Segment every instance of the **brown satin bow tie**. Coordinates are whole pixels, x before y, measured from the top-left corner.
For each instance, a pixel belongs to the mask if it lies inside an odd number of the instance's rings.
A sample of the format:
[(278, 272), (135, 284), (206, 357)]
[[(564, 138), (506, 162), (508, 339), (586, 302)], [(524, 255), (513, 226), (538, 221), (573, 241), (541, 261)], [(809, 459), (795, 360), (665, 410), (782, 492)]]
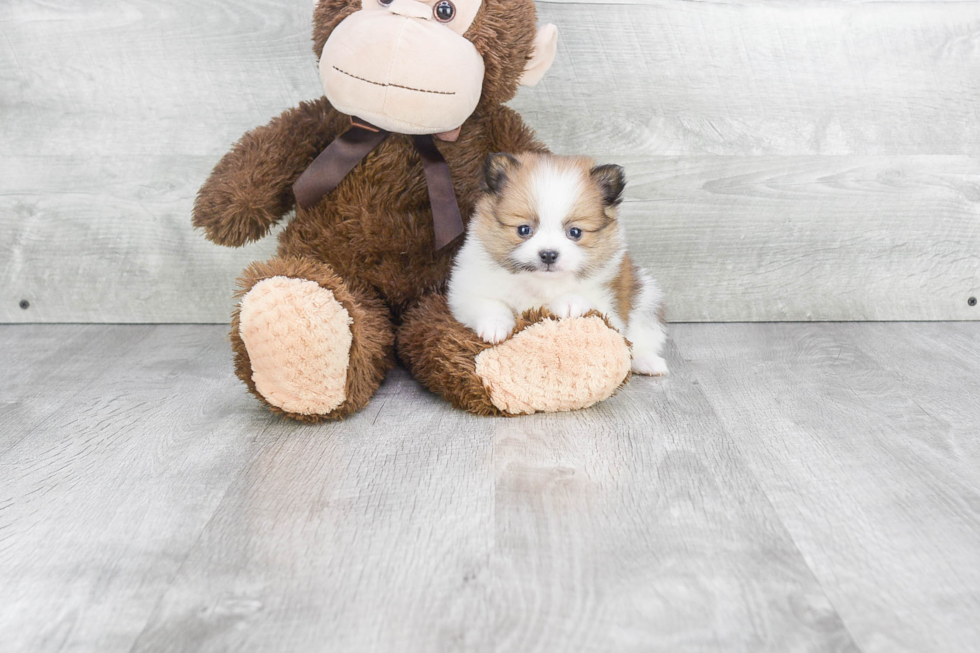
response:
[[(312, 207), (338, 186), (354, 167), (389, 136), (388, 132), (352, 117), (352, 127), (331, 143), (300, 176), (293, 187), (294, 194), (299, 205), (305, 209)], [(435, 146), (432, 135), (415, 135), (414, 143), (422, 161), (433, 217), (436, 251), (440, 250), (451, 243), (465, 231), (452, 183), (451, 175), (447, 162)], [(455, 140), (459, 130), (441, 136), (446, 140)]]

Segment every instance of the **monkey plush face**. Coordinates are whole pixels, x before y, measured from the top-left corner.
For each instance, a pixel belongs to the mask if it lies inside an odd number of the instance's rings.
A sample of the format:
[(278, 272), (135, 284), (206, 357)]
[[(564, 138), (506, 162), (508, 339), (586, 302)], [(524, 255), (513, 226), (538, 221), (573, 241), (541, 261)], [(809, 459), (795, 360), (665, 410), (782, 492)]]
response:
[[(354, 0), (347, 2), (322, 0), (317, 9), (317, 47), (321, 42), (320, 71), (326, 97), (336, 109), (392, 132), (411, 134), (432, 134), (456, 130), (477, 108), (488, 86), (512, 97), (518, 83), (532, 85), (542, 77), (555, 56), (557, 33), (553, 25), (535, 29), (533, 3), (529, 0)], [(514, 31), (501, 43), (498, 31), (508, 28)], [(504, 102), (511, 97), (500, 97), (495, 102)]]

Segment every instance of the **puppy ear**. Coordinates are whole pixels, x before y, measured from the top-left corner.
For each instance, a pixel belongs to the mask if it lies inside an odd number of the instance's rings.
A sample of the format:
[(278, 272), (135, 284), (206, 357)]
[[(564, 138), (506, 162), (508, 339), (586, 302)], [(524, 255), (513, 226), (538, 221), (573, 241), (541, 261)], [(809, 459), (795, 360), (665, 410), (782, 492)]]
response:
[(604, 203), (608, 206), (618, 206), (622, 201), (622, 197), (626, 182), (624, 169), (620, 166), (612, 164), (608, 164), (594, 167), (591, 171), (591, 176), (594, 181), (602, 191)]
[(512, 155), (505, 153), (496, 153), (488, 156), (484, 164), (484, 189), (495, 194), (501, 190), (506, 182), (509, 173), (520, 166), (520, 162)]

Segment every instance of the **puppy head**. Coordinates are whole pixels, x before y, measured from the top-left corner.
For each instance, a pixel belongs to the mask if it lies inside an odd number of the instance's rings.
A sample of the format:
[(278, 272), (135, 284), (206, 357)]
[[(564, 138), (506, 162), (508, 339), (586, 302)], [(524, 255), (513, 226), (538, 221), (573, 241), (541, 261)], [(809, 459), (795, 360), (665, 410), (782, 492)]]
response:
[(486, 160), (484, 185), (486, 193), (476, 213), (475, 232), (487, 251), (497, 263), (514, 273), (520, 272), (588, 276), (612, 258), (622, 245), (618, 219), (618, 210), (625, 184), (623, 169), (615, 165), (596, 166), (592, 159), (528, 153), (523, 155), (493, 154)]

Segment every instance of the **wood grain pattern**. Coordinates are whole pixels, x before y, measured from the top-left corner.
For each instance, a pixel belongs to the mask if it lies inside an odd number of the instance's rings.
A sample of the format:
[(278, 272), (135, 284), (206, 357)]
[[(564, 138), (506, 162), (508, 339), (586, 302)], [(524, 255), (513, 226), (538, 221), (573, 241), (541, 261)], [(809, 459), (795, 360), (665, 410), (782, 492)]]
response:
[(235, 482), (134, 646), (133, 651), (295, 651), (318, 650), (371, 651), (447, 651), (482, 650), (489, 637), (484, 583), (493, 540), (493, 488), (489, 468), (493, 422), (451, 409), (436, 397), (422, 392), (400, 369), (390, 378), (367, 409), (340, 424), (293, 428), (290, 439), (254, 458)]
[[(653, 6), (664, 6), (676, 0), (535, 0), (536, 5), (574, 4), (597, 5)], [(798, 6), (808, 4), (809, 0), (712, 0), (712, 4), (722, 4), (742, 6), (762, 5), (773, 6)], [(931, 0), (830, 0), (830, 2), (852, 4), (897, 3), (923, 3)], [(975, 0), (946, 0), (947, 3), (965, 3), (971, 2)], [(319, 0), (311, 0), (314, 5)]]
[(456, 411), (396, 370), (367, 410), (340, 424), (309, 426), (281, 422), (264, 413), (215, 359), (226, 350), (221, 327), (39, 327), (0, 328), (0, 357), (15, 343), (35, 353), (36, 368), (19, 385), (4, 377), (3, 393), (13, 401), (45, 405), (46, 369), (59, 365), (31, 344), (93, 336), (110, 372), (97, 384), (85, 383), (92, 356), (75, 359), (76, 392), (54, 419), (40, 424), (10, 420), (5, 426), (25, 436), (0, 456), (5, 501), (0, 506), (0, 622), (9, 651), (312, 651), (606, 651), (613, 642), (619, 651), (857, 651), (846, 629), (691, 380), (637, 382), (599, 410), (514, 420), (476, 418)]
[[(726, 651), (858, 651), (856, 645), (769, 506), (752, 475), (744, 473), (744, 465), (692, 377), (682, 368), (667, 382), (638, 378), (611, 400), (589, 411), (565, 415), (541, 415), (499, 422), (494, 435), (495, 507), (495, 548), (492, 563), (496, 651), (543, 653), (553, 651), (627, 652)], [(682, 355), (671, 350), (667, 358), (674, 361)]]
[[(973, 651), (980, 640), (980, 455), (976, 434), (980, 423), (977, 328), (963, 325), (833, 325), (818, 326), (730, 325), (707, 328), (693, 325), (676, 333), (678, 344), (725, 429), (735, 442), (850, 631), (863, 651)], [(973, 342), (967, 359), (951, 340), (958, 335)]]
[(216, 327), (24, 326), (0, 328), (0, 360), (30, 360), (28, 367), (0, 370), (0, 505), (0, 626), (6, 651), (127, 651), (228, 487), (258, 447), (268, 446), (287, 430), (243, 396), (230, 371), (230, 352)]
[(538, 87), (520, 95), (514, 104), (547, 142), (560, 149), (621, 155), (927, 155), (980, 155), (980, 81), (975, 73), (980, 63), (980, 53), (973, 45), (980, 29), (980, 6), (974, 3), (914, 2), (885, 4), (836, 2), (757, 2), (717, 3), (662, 0), (631, 4), (541, 4), (540, 19), (558, 24), (561, 33), (557, 61)]
[[(980, 28), (980, 5), (974, 2), (690, 2), (655, 0), (631, 3), (542, 2), (539, 17), (561, 26), (557, 63), (537, 88), (524, 90), (513, 104), (556, 151), (588, 153), (627, 164), (631, 179), (663, 182), (663, 188), (630, 188), (629, 223), (639, 258), (665, 280), (674, 320), (980, 319), (965, 303), (980, 286), (980, 49), (974, 47)], [(245, 265), (274, 251), (273, 239), (235, 252), (214, 247), (188, 224), (192, 197), (218, 158), (243, 132), (320, 91), (309, 38), (309, 3), (176, 0), (165, 5), (142, 0), (88, 2), (13, 0), (0, 7), (0, 322), (226, 322), (233, 280)]]
[(396, 369), (367, 409), (342, 423), (311, 426), (282, 422), (264, 411), (232, 376), (222, 326), (0, 326), (0, 526), (0, 623), (5, 653), (179, 651), (630, 652), (878, 651), (971, 653), (980, 634), (980, 406), (980, 324), (961, 324), (675, 325), (668, 357), (674, 374), (666, 380), (636, 378), (613, 399), (584, 412), (511, 419), (479, 419), (454, 410)]
[[(4, 330), (2, 368), (0, 383), (0, 454), (15, 447), (32, 431), (64, 418), (64, 404), (77, 395), (80, 377), (97, 386), (121, 372), (120, 366), (132, 363), (123, 355), (139, 345), (152, 328), (139, 329), (109, 328), (94, 325), (86, 328), (58, 329), (31, 327)], [(109, 351), (114, 355), (107, 360)]]
[(650, 269), (666, 291), (668, 319), (679, 321), (805, 321), (978, 319), (980, 308), (968, 304), (970, 296), (980, 296), (980, 158), (968, 157), (665, 157), (647, 161), (637, 158), (618, 159), (631, 173), (623, 212), (636, 261)]

